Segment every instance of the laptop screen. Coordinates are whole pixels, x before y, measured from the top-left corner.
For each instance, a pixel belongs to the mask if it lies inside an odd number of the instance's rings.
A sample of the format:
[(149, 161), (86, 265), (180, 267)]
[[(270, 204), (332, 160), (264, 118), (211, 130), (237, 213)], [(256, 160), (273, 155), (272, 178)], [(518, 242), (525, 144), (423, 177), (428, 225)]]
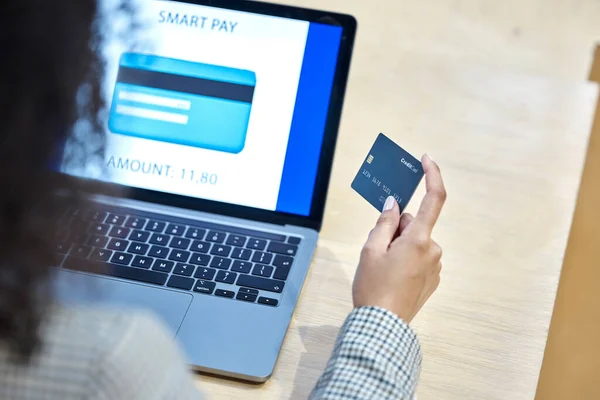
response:
[(94, 168), (73, 168), (63, 165), (62, 172), (86, 178), (95, 178), (127, 186), (303, 216), (310, 215), (314, 189), (342, 34), (342, 27), (298, 20), (170, 1), (142, 1), (137, 12), (141, 23), (132, 33), (121, 34), (118, 29), (127, 24), (126, 15), (110, 9), (110, 0), (106, 0), (105, 27), (111, 32), (103, 50), (106, 61), (105, 96), (110, 107), (106, 124), (107, 144), (102, 174), (94, 177)]

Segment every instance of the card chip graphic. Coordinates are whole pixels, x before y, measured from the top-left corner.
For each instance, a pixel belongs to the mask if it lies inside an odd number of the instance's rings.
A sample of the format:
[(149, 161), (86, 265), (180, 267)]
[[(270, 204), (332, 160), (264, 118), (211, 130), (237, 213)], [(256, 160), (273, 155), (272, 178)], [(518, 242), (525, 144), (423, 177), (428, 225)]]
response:
[(134, 53), (124, 53), (121, 57), (112, 103), (109, 122), (109, 131), (118, 134), (238, 154), (244, 149), (256, 83), (256, 76), (254, 72), (220, 66)]
[(381, 212), (388, 197), (393, 197), (400, 206), (401, 211), (404, 210), (423, 177), (421, 162), (384, 135), (379, 134), (351, 185), (353, 189), (372, 205)]

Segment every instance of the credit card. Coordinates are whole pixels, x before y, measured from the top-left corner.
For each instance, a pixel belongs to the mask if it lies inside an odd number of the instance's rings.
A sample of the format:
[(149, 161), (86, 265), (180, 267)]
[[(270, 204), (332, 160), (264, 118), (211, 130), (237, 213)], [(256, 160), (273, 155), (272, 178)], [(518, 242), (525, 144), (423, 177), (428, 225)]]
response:
[(402, 212), (406, 207), (421, 181), (424, 175), (421, 162), (384, 135), (380, 133), (368, 154), (360, 170), (352, 183), (351, 187), (377, 209), (381, 212), (387, 197), (394, 196)]
[(136, 53), (126, 53), (121, 56), (109, 120), (109, 128), (112, 133), (236, 154), (244, 150), (257, 77), (254, 72), (215, 65), (211, 65)]

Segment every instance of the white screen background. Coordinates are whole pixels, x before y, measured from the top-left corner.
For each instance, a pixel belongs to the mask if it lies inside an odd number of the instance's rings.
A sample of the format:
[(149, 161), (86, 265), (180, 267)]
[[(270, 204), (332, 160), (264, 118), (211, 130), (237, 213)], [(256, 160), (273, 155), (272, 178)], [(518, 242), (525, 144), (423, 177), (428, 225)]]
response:
[[(249, 70), (256, 72), (257, 80), (245, 147), (241, 153), (234, 154), (113, 134), (107, 131), (108, 136), (106, 162), (112, 157), (173, 166), (175, 177), (170, 179), (128, 170), (110, 169), (110, 181), (121, 184), (275, 211), (309, 27), (307, 22), (166, 1), (142, 1), (138, 5), (143, 27), (136, 33), (136, 37), (112, 35), (104, 50), (107, 63), (107, 71), (105, 83), (107, 104), (111, 103), (117, 75), (119, 58), (123, 52), (131, 51), (131, 42), (142, 43), (134, 51), (166, 57)], [(183, 25), (158, 24), (160, 11), (207, 17), (206, 27), (202, 29)], [(218, 174), (218, 183), (214, 185), (195, 184), (178, 178), (182, 168), (200, 173)], [(233, 32), (215, 31), (210, 29), (214, 18), (224, 21), (237, 23)], [(107, 26), (115, 32), (127, 23), (113, 15)], [(63, 171), (77, 175), (90, 175), (87, 171)], [(110, 10), (110, 0), (105, 4)]]

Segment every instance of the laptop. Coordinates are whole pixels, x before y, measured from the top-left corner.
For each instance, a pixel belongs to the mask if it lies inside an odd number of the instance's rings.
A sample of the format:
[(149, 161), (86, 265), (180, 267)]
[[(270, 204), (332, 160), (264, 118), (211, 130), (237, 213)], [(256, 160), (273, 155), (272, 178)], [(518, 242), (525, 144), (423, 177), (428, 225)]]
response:
[[(357, 23), (351, 16), (259, 2), (235, 0), (138, 1), (134, 14), (139, 23), (133, 32), (125, 35), (118, 30), (127, 24), (127, 19), (106, 0), (103, 6), (105, 28), (109, 38), (102, 49), (106, 62), (105, 94), (109, 108), (106, 129), (107, 138), (103, 168), (87, 165), (77, 168), (63, 163), (59, 172), (76, 178), (107, 181), (127, 190), (126, 198), (94, 194), (98, 207), (85, 243), (60, 245), (64, 260), (57, 270), (56, 295), (61, 302), (138, 308), (151, 311), (167, 325), (195, 370), (263, 383), (271, 376), (309, 268), (321, 225)], [(82, 259), (98, 260), (106, 267), (100, 275), (76, 270)]]

